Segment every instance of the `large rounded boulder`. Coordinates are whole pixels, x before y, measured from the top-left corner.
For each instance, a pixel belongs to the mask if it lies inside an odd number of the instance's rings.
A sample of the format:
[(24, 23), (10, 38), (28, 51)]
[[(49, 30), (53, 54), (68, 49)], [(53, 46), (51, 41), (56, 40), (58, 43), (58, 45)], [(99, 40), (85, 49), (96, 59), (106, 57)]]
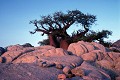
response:
[(12, 45), (7, 47), (7, 51), (15, 51), (22, 50), (24, 47), (18, 44), (16, 45)]
[(82, 56), (81, 55), (92, 51), (95, 50), (94, 44), (93, 46), (91, 43), (90, 43), (82, 41), (78, 41), (80, 42), (70, 44), (68, 48), (68, 51), (73, 53), (74, 54), (78, 56)]

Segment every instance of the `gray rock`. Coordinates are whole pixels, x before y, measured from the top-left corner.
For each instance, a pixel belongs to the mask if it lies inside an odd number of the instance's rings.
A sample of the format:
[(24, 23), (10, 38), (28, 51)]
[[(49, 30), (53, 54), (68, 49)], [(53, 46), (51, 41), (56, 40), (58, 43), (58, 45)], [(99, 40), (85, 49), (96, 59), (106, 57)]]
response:
[(23, 65), (23, 63), (17, 64), (8, 64), (4, 63), (6, 64), (0, 63), (0, 80), (57, 80), (57, 75), (61, 74), (63, 72), (59, 69), (55, 69), (57, 68), (52, 67), (46, 68), (36, 66), (38, 65), (24, 63)]
[(21, 46), (26, 47), (35, 47), (30, 44), (30, 43), (26, 43)]
[(109, 49), (114, 52), (120, 52), (120, 48), (114, 47), (110, 47)]
[(5, 51), (6, 50), (2, 47), (0, 47), (0, 57)]
[(74, 77), (73, 77), (67, 80), (84, 80), (82, 77), (76, 76)]
[(110, 76), (107, 74), (107, 72), (102, 69), (96, 67), (92, 65), (91, 64), (84, 61), (81, 65), (80, 68), (84, 70), (85, 74), (85, 76), (83, 76), (83, 79), (88, 80), (111, 80)]
[(112, 44), (112, 47), (115, 47), (120, 48), (120, 40), (118, 40)]

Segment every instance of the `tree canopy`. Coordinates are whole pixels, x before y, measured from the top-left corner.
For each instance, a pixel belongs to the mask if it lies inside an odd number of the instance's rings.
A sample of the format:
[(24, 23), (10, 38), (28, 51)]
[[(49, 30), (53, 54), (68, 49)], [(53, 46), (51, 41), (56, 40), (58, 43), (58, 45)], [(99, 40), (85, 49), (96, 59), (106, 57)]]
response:
[[(41, 32), (43, 37), (44, 34), (47, 34), (49, 42), (48, 43), (48, 44), (53, 46), (56, 47), (60, 47), (66, 49), (67, 49), (68, 45), (71, 43), (79, 40), (92, 41), (94, 40), (103, 41), (103, 38), (107, 38), (109, 34), (110, 36), (111, 34), (111, 32), (107, 30), (104, 30), (101, 32), (96, 33), (96, 32), (90, 30), (90, 27), (94, 24), (96, 20), (96, 16), (89, 14), (85, 14), (78, 10), (72, 10), (70, 11), (71, 10), (67, 11), (67, 13), (60, 12), (56, 12), (51, 15), (43, 16), (42, 15), (40, 20), (36, 20), (30, 21), (30, 23), (34, 24), (35, 28), (36, 27), (34, 31), (30, 31), (31, 34), (33, 34), (37, 32)], [(78, 26), (83, 28), (83, 30), (81, 29), (77, 31), (72, 33), (72, 35), (69, 35), (67, 31), (70, 27), (75, 27), (76, 29), (76, 26), (71, 26), (75, 24), (77, 24), (80, 25)], [(97, 33), (97, 37), (96, 35)], [(95, 37), (92, 37), (93, 36)]]

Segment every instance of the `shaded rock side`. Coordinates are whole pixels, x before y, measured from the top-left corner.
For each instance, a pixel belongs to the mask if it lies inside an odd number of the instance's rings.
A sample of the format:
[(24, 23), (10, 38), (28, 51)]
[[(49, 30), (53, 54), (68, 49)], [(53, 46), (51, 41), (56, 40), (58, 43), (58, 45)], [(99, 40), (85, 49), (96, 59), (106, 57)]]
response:
[(0, 56), (5, 52), (7, 51), (2, 47), (0, 47)]
[(78, 67), (79, 70), (79, 68), (83, 70), (84, 70), (85, 77), (84, 75), (83, 78), (84, 79), (91, 78), (93, 80), (111, 80), (110, 76), (103, 70), (91, 65), (91, 64), (88, 63), (84, 61), (81, 65), (82, 66)]
[(43, 68), (38, 66), (34, 64), (21, 63), (19, 64), (0, 64), (0, 80), (57, 80), (57, 75), (62, 73), (62, 71), (53, 67), (47, 68)]

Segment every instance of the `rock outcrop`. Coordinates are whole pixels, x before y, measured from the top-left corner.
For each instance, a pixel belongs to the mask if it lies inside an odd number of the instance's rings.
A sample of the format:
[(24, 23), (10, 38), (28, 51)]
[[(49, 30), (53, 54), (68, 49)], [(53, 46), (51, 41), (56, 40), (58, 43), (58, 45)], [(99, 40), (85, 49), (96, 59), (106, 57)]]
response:
[(0, 57), (6, 50), (2, 47), (0, 47)]
[(30, 44), (30, 43), (26, 43), (21, 46), (26, 47), (35, 47)]
[(80, 41), (79, 42), (70, 44), (67, 51), (61, 48), (57, 48), (47, 45), (45, 46), (33, 47), (30, 45), (24, 45), (26, 46), (20, 45), (14, 45), (7, 47), (7, 52), (6, 52), (0, 56), (0, 78), (3, 80), (55, 80), (59, 79), (72, 80), (116, 80), (120, 78), (120, 53), (115, 52), (111, 52), (107, 50), (106, 49), (103, 45), (93, 42), (91, 43)]
[(100, 50), (102, 52), (106, 52), (106, 50), (104, 46), (100, 44), (94, 42), (90, 43), (82, 41), (78, 41), (80, 42), (70, 44), (68, 48), (68, 51), (73, 53), (74, 54), (78, 56), (80, 56), (86, 53), (88, 53), (95, 50)]
[(120, 48), (120, 40), (118, 40), (112, 44), (112, 47), (115, 47)]

